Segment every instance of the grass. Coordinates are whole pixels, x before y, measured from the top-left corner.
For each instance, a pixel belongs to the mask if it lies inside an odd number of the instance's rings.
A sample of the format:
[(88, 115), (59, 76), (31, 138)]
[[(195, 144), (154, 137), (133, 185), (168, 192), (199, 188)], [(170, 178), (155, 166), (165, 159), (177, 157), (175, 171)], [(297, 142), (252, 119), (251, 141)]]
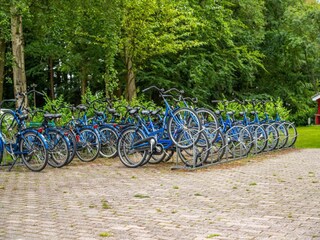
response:
[(205, 238), (210, 238), (219, 237), (221, 235), (219, 234), (211, 234), (209, 235)]
[(109, 232), (103, 232), (98, 235), (101, 237), (109, 237), (113, 236), (113, 234)]
[(320, 148), (320, 126), (307, 126), (305, 127), (299, 127), (297, 128), (298, 136), (297, 140), (295, 144), (296, 148)]
[(111, 207), (106, 200), (101, 200), (103, 210), (104, 209), (111, 209)]
[(143, 199), (144, 198), (151, 198), (149, 196), (141, 194), (135, 194), (134, 197)]

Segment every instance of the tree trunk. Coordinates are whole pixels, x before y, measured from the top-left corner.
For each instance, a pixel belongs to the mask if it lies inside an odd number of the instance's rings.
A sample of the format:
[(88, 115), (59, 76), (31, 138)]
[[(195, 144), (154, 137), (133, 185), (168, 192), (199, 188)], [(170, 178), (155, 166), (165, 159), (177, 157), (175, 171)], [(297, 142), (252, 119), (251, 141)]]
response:
[(88, 76), (87, 71), (85, 66), (82, 67), (81, 76), (80, 75), (81, 79), (81, 96), (84, 96), (86, 92), (87, 86)]
[(52, 99), (55, 99), (54, 86), (54, 76), (53, 65), (53, 61), (51, 57), (49, 59), (49, 67), (50, 83), (50, 94)]
[(135, 75), (133, 67), (132, 57), (128, 53), (128, 51), (126, 51), (126, 67), (127, 71), (126, 82), (126, 97), (128, 101), (132, 101), (133, 98), (136, 98), (137, 95), (136, 90)]
[[(13, 63), (13, 71), (14, 89), (14, 93), (15, 95), (20, 92), (26, 92), (27, 87), (26, 80), (25, 68), (24, 49), (23, 37), (22, 20), (22, 15), (18, 14), (17, 10), (15, 6), (12, 6), (11, 11), (11, 27), (12, 41)], [(22, 100), (23, 99), (19, 98), (17, 104), (19, 107), (20, 105)], [(27, 106), (27, 97), (25, 100), (25, 106)]]
[(3, 92), (4, 76), (5, 59), (5, 54), (6, 44), (4, 39), (0, 39), (0, 101), (2, 101), (3, 97)]
[(87, 80), (84, 76), (81, 80), (81, 96), (84, 96), (86, 92), (87, 84)]

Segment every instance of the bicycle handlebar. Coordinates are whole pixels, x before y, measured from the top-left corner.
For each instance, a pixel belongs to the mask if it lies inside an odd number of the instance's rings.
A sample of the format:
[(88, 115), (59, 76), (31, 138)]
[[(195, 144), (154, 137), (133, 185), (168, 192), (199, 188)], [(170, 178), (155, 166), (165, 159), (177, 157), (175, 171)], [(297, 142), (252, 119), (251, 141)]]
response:
[(236, 99), (233, 100), (237, 102), (238, 102), (238, 103), (243, 105), (244, 103), (244, 102), (236, 98)]
[(164, 92), (165, 94), (170, 92), (175, 91), (181, 94), (184, 94), (184, 90), (179, 90), (176, 88), (172, 88), (168, 90), (167, 90)]
[(167, 94), (163, 95), (164, 98), (169, 97), (167, 98), (172, 98), (172, 100), (176, 101), (174, 102), (179, 102), (182, 100), (180, 99), (176, 99), (173, 95)]
[(153, 85), (154, 86), (151, 86), (147, 88), (142, 90), (142, 92), (145, 92), (150, 90), (151, 89), (155, 89), (162, 93), (165, 91), (163, 88), (159, 89), (159, 88)]
[(193, 103), (197, 103), (198, 102), (198, 98), (197, 97), (193, 98), (189, 97), (185, 97), (182, 99), (187, 100), (189, 100)]
[(230, 100), (232, 101), (228, 100), (213, 100), (210, 102), (215, 103), (221, 103), (219, 102), (227, 104), (233, 102), (237, 101), (235, 100)]
[(2, 104), (6, 102), (15, 102), (18, 100), (16, 99), (4, 99), (6, 100), (2, 100), (0, 103), (0, 109), (2, 105)]
[(30, 90), (28, 91), (24, 94), (29, 95), (31, 93), (36, 93), (42, 96), (45, 96), (45, 94), (36, 90)]

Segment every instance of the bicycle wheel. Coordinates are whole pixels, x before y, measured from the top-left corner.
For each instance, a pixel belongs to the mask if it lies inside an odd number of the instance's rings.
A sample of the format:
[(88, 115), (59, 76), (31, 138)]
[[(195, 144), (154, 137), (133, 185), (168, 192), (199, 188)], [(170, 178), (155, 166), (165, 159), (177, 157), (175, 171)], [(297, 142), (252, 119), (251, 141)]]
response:
[(118, 154), (121, 162), (126, 166), (132, 168), (138, 167), (139, 166), (143, 163), (144, 163), (146, 159), (149, 151), (143, 148), (138, 149), (133, 147), (134, 143), (135, 143), (144, 139), (145, 139), (145, 137), (143, 133), (135, 128), (129, 128), (125, 130), (124, 130), (120, 136), (118, 140), (117, 147)]
[(216, 136), (212, 139), (209, 138), (210, 144), (210, 149), (208, 158), (206, 161), (206, 163), (213, 163), (217, 162), (221, 160), (225, 153), (226, 147), (225, 137), (219, 129), (217, 129), (215, 135)]
[(262, 124), (262, 125), (266, 131), (267, 135), (267, 147), (266, 145), (265, 151), (271, 151), (273, 150), (277, 147), (279, 139), (279, 135), (277, 130), (275, 126), (268, 124)]
[(175, 111), (169, 119), (168, 124), (168, 133), (170, 138), (178, 148), (189, 148), (199, 139), (200, 135), (201, 128), (201, 124), (196, 112), (191, 109), (187, 108), (180, 108)]
[(253, 145), (252, 136), (250, 132), (245, 127), (238, 125), (240, 126), (234, 126), (229, 129), (226, 133), (226, 138), (228, 146), (229, 152), (233, 158), (237, 158), (245, 156), (249, 153)]
[(24, 132), (21, 136), (20, 140), (19, 141), (19, 148), (22, 160), (28, 169), (38, 172), (42, 170), (46, 167), (48, 160), (48, 152), (45, 140), (42, 136), (37, 133), (33, 132)]
[(99, 129), (100, 136), (101, 140), (101, 144), (100, 155), (102, 155), (104, 157), (111, 158), (116, 156), (117, 154), (117, 147), (118, 135), (116, 131), (109, 127), (105, 126)]
[(252, 136), (253, 140), (253, 146), (251, 150), (251, 153), (256, 154), (263, 152), (267, 145), (267, 134), (264, 128), (260, 125), (256, 124), (246, 126), (247, 130), (248, 129)]
[(71, 130), (65, 128), (61, 128), (60, 131), (63, 131), (64, 136), (66, 136), (68, 138), (69, 142), (69, 158), (66, 164), (67, 165), (71, 163), (71, 162), (74, 158), (76, 154), (76, 150), (77, 144), (76, 138), (74, 134)]
[(179, 148), (177, 149), (177, 153), (180, 158), (185, 165), (189, 167), (198, 167), (202, 165), (207, 159), (209, 155), (210, 147), (209, 139), (208, 138), (204, 132), (201, 132), (200, 135), (199, 139), (196, 141), (194, 145), (188, 148)]
[(165, 150), (164, 149), (163, 145), (159, 144), (158, 143), (157, 147), (160, 151), (159, 152), (155, 152), (151, 154), (151, 156), (148, 160), (147, 162), (151, 164), (157, 164), (161, 162), (166, 158), (167, 154)]
[(45, 134), (45, 138), (47, 142), (48, 146), (48, 157), (49, 155), (48, 163), (50, 166), (58, 168), (62, 167), (67, 164), (70, 154), (69, 148), (70, 144), (68, 139), (64, 136), (62, 132), (60, 132), (57, 130), (53, 129), (49, 129)]
[(94, 160), (98, 157), (100, 148), (100, 143), (98, 134), (92, 129), (88, 128), (82, 128), (84, 129), (80, 129), (77, 144), (76, 154), (79, 159), (84, 162), (89, 162)]
[(16, 139), (16, 135), (18, 132), (18, 124), (14, 117), (14, 115), (12, 112), (8, 111), (2, 114), (0, 118), (0, 126), (3, 137), (4, 138), (6, 143), (14, 143)]
[[(0, 166), (1, 166), (4, 154), (4, 144), (1, 136), (0, 137)], [(1, 135), (1, 131), (0, 134)]]
[(167, 162), (171, 159), (175, 152), (174, 150), (170, 149), (166, 150), (165, 149), (165, 154), (166, 154), (165, 158), (161, 161), (166, 162)]
[[(216, 129), (220, 128), (219, 127), (219, 121), (215, 113), (212, 111), (208, 109), (203, 108), (195, 109), (198, 116), (202, 126), (203, 127), (209, 128), (213, 130), (212, 134), (214, 134)], [(213, 135), (211, 137), (207, 136), (211, 139), (210, 140), (215, 136)]]
[(285, 126), (283, 125), (285, 124), (279, 123), (274, 123), (271, 125), (275, 126), (278, 132), (278, 136), (279, 138), (278, 143), (276, 147), (276, 149), (280, 149), (283, 148), (286, 144), (288, 140), (289, 134), (288, 136), (288, 132)]
[(285, 147), (292, 147), (295, 143), (297, 139), (298, 134), (297, 131), (297, 130), (293, 122), (285, 122), (283, 123), (287, 130), (288, 134), (288, 139), (286, 144)]

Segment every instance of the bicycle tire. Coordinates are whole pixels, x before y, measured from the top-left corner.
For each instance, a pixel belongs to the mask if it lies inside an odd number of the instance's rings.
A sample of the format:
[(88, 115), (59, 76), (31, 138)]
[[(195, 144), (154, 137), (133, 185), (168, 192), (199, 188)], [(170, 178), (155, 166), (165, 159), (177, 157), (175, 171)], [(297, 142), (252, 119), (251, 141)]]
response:
[(117, 154), (117, 148), (118, 134), (115, 130), (108, 126), (104, 126), (100, 128), (99, 129), (99, 130), (101, 142), (100, 154), (102, 157), (111, 158), (115, 157)]
[(79, 132), (79, 141), (77, 141), (77, 145), (76, 154), (79, 159), (84, 162), (89, 162), (94, 160), (99, 156), (100, 146), (99, 135), (93, 129), (89, 128), (81, 128)]
[(247, 156), (252, 148), (253, 144), (252, 140), (252, 136), (248, 129), (241, 125), (236, 125), (232, 127), (226, 132), (226, 139), (227, 139), (226, 143), (228, 144), (228, 148), (229, 152), (233, 158), (237, 158)]
[(126, 167), (133, 168), (139, 167), (142, 163), (144, 163), (146, 159), (148, 154), (147, 150), (140, 151), (136, 151), (136, 150), (132, 148), (133, 143), (141, 140), (145, 138), (144, 134), (139, 130), (135, 128), (128, 128), (122, 132), (118, 139), (117, 147), (118, 155), (120, 159), (120, 160)]
[(191, 147), (198, 140), (200, 136), (200, 132), (202, 128), (199, 118), (196, 112), (189, 108), (180, 108), (174, 111), (168, 121), (168, 133), (170, 138), (174, 143), (177, 147), (186, 149)]
[(209, 155), (210, 144), (209, 140), (207, 136), (204, 132), (201, 132), (199, 138), (195, 143), (194, 145), (189, 148), (178, 148), (177, 151), (178, 156), (187, 167), (198, 167), (202, 166), (207, 159)]
[(47, 141), (41, 135), (32, 131), (30, 131), (22, 133), (21, 137), (19, 141), (19, 148), (23, 162), (28, 169), (35, 172), (39, 172), (43, 170), (46, 166), (48, 162), (48, 153), (47, 146), (45, 141)]
[(67, 165), (71, 163), (74, 158), (76, 154), (76, 148), (77, 144), (76, 137), (72, 131), (66, 128), (62, 128), (59, 130), (63, 131), (63, 134), (68, 138), (69, 142), (69, 158), (66, 164)]
[(258, 154), (262, 152), (263, 152), (267, 145), (267, 134), (265, 130), (261, 125), (255, 124), (251, 124), (245, 127), (250, 131), (251, 135), (252, 133), (253, 142), (253, 146), (251, 150), (251, 153), (254, 154)]
[(165, 158), (161, 161), (166, 162), (167, 162), (171, 159), (175, 152), (174, 150), (170, 149), (166, 150), (165, 149), (166, 154)]
[(267, 145), (264, 151), (271, 151), (273, 150), (277, 147), (279, 139), (279, 135), (277, 130), (275, 126), (268, 124), (263, 124), (261, 125), (265, 128), (267, 135)]
[(0, 120), (0, 129), (4, 139), (6, 143), (15, 143), (16, 139), (16, 136), (19, 131), (18, 124), (12, 111), (6, 111), (1, 115)]
[(225, 153), (226, 149), (226, 143), (224, 134), (219, 130), (221, 129), (217, 129), (216, 134), (215, 132), (215, 137), (212, 139), (209, 138), (211, 144), (208, 158), (205, 162), (210, 164), (214, 163), (219, 162), (223, 157)]
[(202, 127), (209, 127), (214, 130), (219, 128), (220, 124), (219, 123), (218, 117), (216, 115), (212, 110), (204, 108), (199, 108), (195, 110), (200, 120)]
[(297, 138), (298, 135), (297, 130), (294, 123), (292, 122), (284, 122), (284, 124), (286, 127), (288, 134), (288, 140), (285, 146), (287, 148), (294, 146), (295, 142), (296, 142)]
[(275, 126), (278, 132), (278, 136), (279, 140), (277, 145), (276, 148), (277, 149), (282, 149), (286, 144), (288, 140), (289, 134), (288, 136), (288, 132), (286, 128), (283, 123), (274, 123), (271, 125)]
[(48, 163), (51, 167), (60, 168), (66, 165), (69, 160), (70, 152), (70, 145), (69, 141), (65, 135), (63, 133), (56, 129), (49, 129), (46, 131), (44, 136), (47, 142), (48, 146)]

